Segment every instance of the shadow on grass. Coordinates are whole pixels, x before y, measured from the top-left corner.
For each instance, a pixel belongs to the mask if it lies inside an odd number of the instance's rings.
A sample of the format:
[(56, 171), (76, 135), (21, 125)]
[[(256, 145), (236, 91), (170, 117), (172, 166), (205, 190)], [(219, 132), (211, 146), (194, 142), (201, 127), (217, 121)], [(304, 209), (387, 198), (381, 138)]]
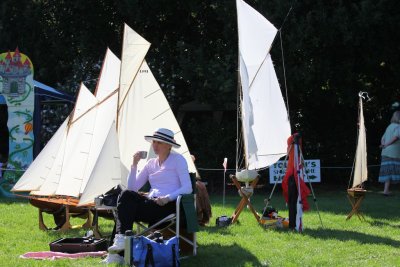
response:
[(367, 222), (372, 226), (381, 227), (387, 226), (385, 227), (389, 227), (396, 228), (394, 229), (400, 228), (400, 224), (393, 224), (383, 221), (377, 220), (375, 220), (371, 222)]
[[(230, 226), (225, 227), (213, 226), (208, 226), (206, 227), (201, 227), (201, 231), (203, 232), (207, 232), (212, 234), (216, 234), (216, 233), (220, 235), (231, 235), (231, 233), (229, 229)], [(238, 224), (240, 224), (240, 221), (235, 222)]]
[[(370, 191), (367, 194), (359, 209), (361, 213), (372, 218), (375, 222), (375, 219), (379, 220), (382, 219), (391, 220), (395, 220), (400, 218), (400, 213), (398, 210), (398, 205), (399, 197), (394, 196), (389, 199), (378, 192), (374, 192)], [(320, 206), (320, 210), (334, 213), (347, 215), (352, 209), (350, 204), (347, 198), (346, 192), (340, 192), (337, 197), (329, 197), (323, 200)]]
[(306, 229), (303, 233), (312, 237), (322, 239), (336, 239), (342, 241), (348, 241), (352, 240), (360, 243), (367, 244), (378, 244), (389, 245), (396, 248), (400, 248), (400, 242), (392, 239), (362, 233), (353, 231), (348, 231), (332, 229)]
[(251, 266), (268, 266), (268, 262), (262, 263), (249, 251), (245, 249), (235, 242), (234, 244), (230, 245), (211, 244), (207, 245), (203, 245), (199, 247), (197, 256), (188, 258), (181, 261), (182, 266), (206, 266), (210, 267), (215, 266), (244, 266), (247, 264), (251, 264)]

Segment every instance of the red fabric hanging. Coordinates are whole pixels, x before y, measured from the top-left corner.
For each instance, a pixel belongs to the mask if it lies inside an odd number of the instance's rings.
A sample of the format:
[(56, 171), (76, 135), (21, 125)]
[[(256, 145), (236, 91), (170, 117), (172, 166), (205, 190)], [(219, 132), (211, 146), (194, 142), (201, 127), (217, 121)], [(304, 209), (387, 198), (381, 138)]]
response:
[[(288, 203), (288, 180), (290, 176), (294, 176), (297, 188), (299, 187), (298, 180), (300, 181), (301, 200), (303, 205), (303, 211), (309, 210), (309, 204), (307, 200), (307, 196), (312, 192), (310, 190), (302, 179), (298, 179), (298, 173), (295, 168), (294, 159), (294, 152), (295, 154), (294, 145), (294, 139), (298, 137), (298, 145), (300, 146), (300, 150), (302, 150), (302, 139), (298, 136), (298, 132), (289, 137), (287, 142), (288, 144), (288, 163), (285, 175), (282, 182), (283, 195), (285, 199), (286, 203)], [(298, 155), (299, 169), (303, 168), (300, 155)]]

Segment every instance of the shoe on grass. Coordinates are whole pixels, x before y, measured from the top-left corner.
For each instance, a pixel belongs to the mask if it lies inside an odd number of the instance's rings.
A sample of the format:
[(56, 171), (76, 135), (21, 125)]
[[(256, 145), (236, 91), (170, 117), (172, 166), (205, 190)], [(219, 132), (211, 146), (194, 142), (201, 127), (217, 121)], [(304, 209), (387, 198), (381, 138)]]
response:
[(108, 252), (111, 254), (115, 254), (120, 252), (124, 250), (125, 248), (125, 235), (121, 234), (116, 234), (114, 238), (114, 242), (113, 245), (108, 248)]
[(103, 264), (112, 264), (114, 263), (120, 265), (124, 265), (124, 257), (123, 257), (118, 254), (113, 254), (109, 253), (105, 259), (100, 262)]

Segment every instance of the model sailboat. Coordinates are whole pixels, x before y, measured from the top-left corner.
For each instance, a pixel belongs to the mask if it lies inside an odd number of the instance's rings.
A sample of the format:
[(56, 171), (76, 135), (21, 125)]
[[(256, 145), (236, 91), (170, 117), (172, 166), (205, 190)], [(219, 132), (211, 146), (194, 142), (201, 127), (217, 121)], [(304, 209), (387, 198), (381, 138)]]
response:
[[(291, 134), (291, 130), (288, 115), (270, 54), (270, 50), (277, 30), (266, 18), (242, 0), (237, 0), (239, 47), (239, 65), (240, 81), (239, 92), (240, 114), (238, 111), (238, 118), (241, 122), (242, 127), (241, 135), (243, 143), (244, 153), (241, 152), (238, 144), (236, 164), (236, 180), (246, 183), (245, 193), (251, 194), (249, 183), (258, 177), (258, 170), (268, 167), (286, 155), (287, 139)], [(244, 167), (241, 163), (244, 156)]]
[[(94, 96), (83, 84), (80, 89), (74, 110), (17, 183), (12, 190), (16, 192), (29, 192), (32, 198), (46, 204), (53, 203), (55, 209), (61, 205), (77, 209), (93, 205), (95, 197), (104, 193), (116, 185), (121, 184), (126, 184), (126, 178), (132, 162), (132, 155), (138, 150), (150, 150), (150, 145), (142, 136), (152, 133), (156, 128), (166, 127), (174, 131), (177, 140), (182, 146), (178, 152), (182, 153), (187, 160), (190, 172), (197, 172), (179, 126), (165, 96), (151, 72), (144, 58), (150, 46), (146, 40), (125, 24), (123, 44), (122, 62), (108, 49), (102, 68), (99, 81)], [(150, 158), (155, 153), (149, 153)], [(67, 225), (64, 230), (71, 226)]]
[[(176, 151), (184, 156), (188, 164), (189, 172), (197, 172), (182, 132), (176, 119), (169, 105), (167, 100), (144, 58), (151, 44), (125, 24), (122, 55), (120, 82), (118, 98), (118, 107), (116, 123), (116, 132), (111, 134), (117, 136), (117, 142), (118, 146), (107, 145), (109, 153), (101, 154), (95, 169), (90, 178), (87, 186), (80, 199), (79, 205), (86, 205), (92, 203), (95, 197), (99, 195), (99, 192), (105, 192), (119, 183), (121, 179), (126, 179), (128, 172), (132, 163), (132, 155), (139, 150), (143, 150), (148, 151), (148, 158), (155, 157), (150, 145), (143, 137), (147, 134), (152, 133), (157, 127), (163, 127), (171, 129), (175, 134), (175, 139), (182, 145)], [(114, 162), (114, 170), (111, 174), (107, 162)], [(141, 169), (146, 162), (141, 160), (137, 169)], [(122, 166), (121, 173), (118, 177), (118, 161)], [(109, 137), (109, 142), (116, 142), (113, 138)], [(110, 173), (108, 177), (104, 173)]]
[[(116, 83), (109, 80), (110, 74), (115, 72), (115, 69), (119, 70), (119, 60), (108, 49), (104, 63), (109, 67), (102, 70), (97, 89), (96, 95), (93, 95), (82, 83), (79, 90), (77, 100), (73, 111), (44, 148), (28, 169), (13, 188), (13, 192), (30, 191), (30, 195), (45, 196), (50, 196), (54, 195), (75, 197), (79, 197), (86, 185), (88, 179), (102, 148), (109, 129), (115, 119), (117, 94), (109, 94), (110, 86), (114, 86), (113, 91), (118, 87), (118, 77)], [(108, 86), (103, 85), (105, 79), (107, 80)]]
[(364, 92), (360, 92), (359, 95), (358, 130), (358, 135), (356, 153), (354, 166), (353, 170), (354, 172), (353, 179), (350, 178), (350, 182), (353, 180), (351, 187), (350, 188), (350, 183), (347, 192), (349, 200), (352, 206), (352, 210), (347, 217), (347, 220), (351, 218), (353, 214), (357, 214), (360, 219), (364, 219), (362, 215), (359, 210), (361, 203), (365, 196), (366, 191), (364, 188), (363, 183), (368, 180), (367, 159), (366, 132), (364, 121), (363, 106), (363, 98), (368, 97), (368, 95)]
[[(242, 128), (242, 136), (244, 148), (245, 170), (255, 170), (265, 168), (273, 164), (283, 156), (286, 155), (287, 138), (291, 135), (291, 129), (286, 108), (272, 61), (270, 51), (277, 29), (265, 18), (242, 0), (237, 0), (239, 47), (240, 92), (240, 100)], [(247, 180), (244, 176), (243, 179), (238, 172), (238, 179)], [(248, 178), (251, 180), (251, 174)]]

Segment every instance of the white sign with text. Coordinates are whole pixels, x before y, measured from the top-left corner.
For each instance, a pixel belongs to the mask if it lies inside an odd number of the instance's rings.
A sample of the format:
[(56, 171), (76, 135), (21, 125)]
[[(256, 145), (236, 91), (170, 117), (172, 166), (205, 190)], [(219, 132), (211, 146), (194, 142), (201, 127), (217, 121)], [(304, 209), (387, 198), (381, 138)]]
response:
[[(308, 181), (313, 182), (321, 182), (320, 167), (320, 160), (318, 159), (313, 159), (311, 160), (305, 160), (305, 164), (304, 169), (305, 170), (304, 181), (308, 183)], [(284, 178), (287, 166), (287, 161), (279, 161), (269, 167), (270, 184), (274, 184), (275, 182), (280, 183), (282, 183), (282, 179)]]

